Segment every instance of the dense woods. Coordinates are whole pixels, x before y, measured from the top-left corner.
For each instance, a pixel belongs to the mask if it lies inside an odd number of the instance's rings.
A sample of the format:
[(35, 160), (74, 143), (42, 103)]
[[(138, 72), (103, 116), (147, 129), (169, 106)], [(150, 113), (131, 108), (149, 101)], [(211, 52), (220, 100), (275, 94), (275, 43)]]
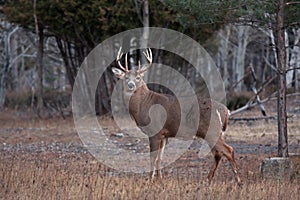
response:
[[(191, 37), (205, 47), (214, 60), (222, 76), (228, 96), (227, 103), (232, 111), (260, 100), (256, 97), (266, 98), (271, 95), (278, 96), (278, 121), (280, 135), (286, 135), (286, 117), (285, 98), (287, 92), (299, 92), (300, 82), (300, 1), (255, 1), (251, 0), (241, 1), (230, 0), (226, 1), (163, 0), (159, 1), (135, 0), (102, 1), (96, 0), (79, 1), (73, 0), (59, 1), (33, 0), (8, 0), (0, 2), (0, 65), (0, 109), (6, 107), (19, 108), (31, 108), (40, 117), (54, 113), (64, 114), (65, 110), (70, 110), (70, 96), (77, 72), (84, 59), (95, 46), (111, 36), (131, 28), (152, 26), (173, 29), (181, 32)], [(155, 49), (155, 62), (162, 62), (171, 66), (187, 77), (191, 84), (201, 89), (202, 85), (196, 74), (191, 71), (189, 64), (177, 56)], [(115, 81), (109, 69), (99, 81), (99, 86), (95, 97), (97, 114), (102, 115), (110, 112), (110, 98)], [(132, 48), (137, 44), (131, 43)]]

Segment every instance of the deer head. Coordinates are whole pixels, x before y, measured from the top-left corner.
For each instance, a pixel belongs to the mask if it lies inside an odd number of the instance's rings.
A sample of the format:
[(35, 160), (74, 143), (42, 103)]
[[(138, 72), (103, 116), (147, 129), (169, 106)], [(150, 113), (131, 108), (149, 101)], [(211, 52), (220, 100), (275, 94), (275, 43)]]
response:
[(122, 65), (120, 61), (123, 55), (122, 51), (122, 47), (118, 50), (117, 60), (116, 60), (119, 67), (120, 68), (117, 68), (113, 67), (112, 70), (115, 76), (118, 78), (125, 80), (126, 84), (126, 90), (130, 92), (132, 92), (136, 90), (136, 88), (138, 88), (143, 85), (145, 85), (145, 83), (143, 79), (144, 74), (150, 67), (152, 63), (152, 53), (150, 48), (143, 52), (144, 55), (148, 63), (142, 66), (139, 60), (138, 65), (138, 69), (133, 69), (129, 70), (128, 67), (128, 61), (127, 56), (128, 58), (128, 53), (125, 54), (125, 67)]

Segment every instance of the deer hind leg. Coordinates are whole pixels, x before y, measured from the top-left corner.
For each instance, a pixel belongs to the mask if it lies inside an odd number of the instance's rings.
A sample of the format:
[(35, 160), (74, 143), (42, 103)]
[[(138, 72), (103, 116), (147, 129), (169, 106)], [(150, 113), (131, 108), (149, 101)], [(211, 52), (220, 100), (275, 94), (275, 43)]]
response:
[(212, 179), (214, 176), (216, 170), (219, 164), (222, 157), (222, 156), (217, 150), (213, 148), (212, 151), (214, 158), (214, 162), (209, 173), (208, 178), (208, 183), (210, 184)]
[(230, 146), (224, 142), (223, 144), (225, 149), (227, 150), (224, 151), (224, 155), (230, 163), (231, 165), (231, 167), (235, 176), (236, 181), (239, 183), (241, 183), (241, 180), (239, 176), (238, 166), (234, 156), (234, 148)]
[(225, 143), (221, 135), (219, 138), (216, 144), (213, 148), (212, 151), (214, 155), (215, 161), (215, 162), (210, 172), (208, 177), (209, 181), (210, 182), (212, 178), (222, 156), (224, 155), (230, 163), (232, 169), (235, 176), (236, 181), (240, 184), (241, 180), (239, 176), (238, 167), (236, 161), (234, 157), (234, 148)]
[(160, 131), (159, 133), (151, 137), (149, 137), (150, 147), (150, 179), (153, 180), (155, 175), (156, 173), (160, 179), (161, 177), (162, 179), (161, 169), (161, 165), (162, 157), (165, 145), (166, 145), (166, 137), (165, 139)]

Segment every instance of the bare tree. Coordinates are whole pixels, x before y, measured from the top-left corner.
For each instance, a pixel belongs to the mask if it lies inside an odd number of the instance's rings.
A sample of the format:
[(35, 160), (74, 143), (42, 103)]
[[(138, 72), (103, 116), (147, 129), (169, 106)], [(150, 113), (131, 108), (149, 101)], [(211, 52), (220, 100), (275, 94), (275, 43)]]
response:
[[(237, 48), (233, 49), (235, 50), (235, 54), (234, 59), (235, 57), (234, 66), (234, 70), (232, 70), (236, 73), (234, 74), (235, 80), (241, 80), (245, 73), (245, 62), (246, 50), (248, 43), (250, 31), (251, 27), (247, 26), (237, 26), (235, 27), (237, 34)], [(237, 85), (236, 90), (236, 91), (240, 91), (242, 90), (242, 86), (244, 85), (242, 80), (242, 83)]]
[(8, 40), (9, 30), (7, 26), (7, 22), (4, 22), (4, 27), (2, 27), (4, 30), (2, 34), (1, 35), (1, 43), (4, 43), (4, 47), (2, 51), (3, 52), (1, 58), (3, 65), (1, 68), (0, 73), (0, 110), (4, 108), (3, 107), (5, 102), (6, 82), (7, 72), (8, 71), (9, 63), (9, 55)]
[(225, 87), (228, 87), (230, 85), (229, 67), (229, 53), (230, 39), (231, 29), (231, 25), (227, 25), (222, 29), (220, 30), (218, 35), (220, 38), (220, 43), (218, 51), (217, 64), (221, 69), (223, 69), (222, 77), (223, 77), (225, 85)]
[(277, 103), (278, 121), (278, 156), (283, 157), (288, 157), (288, 145), (287, 126), (287, 122), (286, 99), (286, 72), (287, 74), (286, 65), (286, 50), (285, 43), (284, 20), (284, 8), (285, 4), (284, 0), (278, 0), (277, 5), (276, 28), (275, 26), (276, 34), (276, 43), (277, 61), (278, 83), (278, 94), (277, 98), (278, 104)]
[(293, 28), (292, 31), (292, 35), (294, 36), (293, 43), (293, 47), (290, 47), (290, 56), (289, 63), (288, 65), (291, 70), (290, 73), (292, 73), (292, 84), (291, 84), (295, 89), (295, 91), (299, 91), (299, 83), (298, 79), (300, 74), (300, 28)]
[(0, 70), (0, 110), (3, 109), (4, 103), (5, 103), (6, 93), (7, 79), (8, 73), (11, 67), (14, 65), (16, 58), (12, 57), (12, 56), (16, 52), (12, 53), (12, 47), (13, 47), (10, 41), (13, 36), (17, 31), (20, 28), (17, 26), (13, 26), (12, 24), (5, 20), (3, 20), (0, 26), (3, 31), (0, 35), (0, 43), (3, 43), (3, 50), (1, 47), (0, 51), (2, 52), (0, 59), (3, 64)]

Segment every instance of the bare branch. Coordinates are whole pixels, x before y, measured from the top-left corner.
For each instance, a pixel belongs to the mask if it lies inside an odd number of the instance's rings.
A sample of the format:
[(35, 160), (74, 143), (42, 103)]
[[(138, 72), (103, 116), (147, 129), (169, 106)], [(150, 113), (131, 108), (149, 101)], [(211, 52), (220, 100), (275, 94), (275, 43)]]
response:
[(240, 117), (230, 118), (230, 120), (235, 121), (252, 121), (261, 120), (272, 119), (276, 120), (277, 118), (277, 116), (262, 116), (260, 117)]
[(10, 62), (10, 66), (14, 65), (18, 60), (19, 58), (24, 57), (36, 57), (36, 53), (32, 54), (26, 54), (26, 52), (33, 46), (30, 45), (27, 47), (26, 48), (22, 53), (17, 56)]
[[(237, 114), (249, 109), (253, 108), (254, 107), (259, 104), (257, 102), (253, 103), (249, 101), (246, 105), (236, 110), (230, 112), (230, 117)], [(277, 92), (272, 93), (269, 97), (268, 97), (262, 100), (261, 99), (261, 103), (265, 103), (271, 100), (277, 100)], [(291, 94), (288, 94), (286, 95), (287, 97), (300, 96), (300, 93), (295, 93)], [(276, 95), (275, 96), (275, 97), (272, 96)]]
[(231, 90), (234, 88), (242, 81), (247, 77), (249, 77), (247, 76), (251, 73), (250, 72), (249, 70), (243, 77), (232, 85), (230, 89)]
[(300, 2), (287, 2), (286, 4), (287, 6), (290, 5), (300, 4)]
[(265, 56), (264, 57), (263, 56), (264, 60), (268, 66), (272, 69), (277, 73), (279, 72), (277, 68), (275, 67), (273, 67), (275, 66), (271, 64)]
[(295, 70), (300, 69), (300, 67), (294, 67), (287, 69), (286, 72)]

